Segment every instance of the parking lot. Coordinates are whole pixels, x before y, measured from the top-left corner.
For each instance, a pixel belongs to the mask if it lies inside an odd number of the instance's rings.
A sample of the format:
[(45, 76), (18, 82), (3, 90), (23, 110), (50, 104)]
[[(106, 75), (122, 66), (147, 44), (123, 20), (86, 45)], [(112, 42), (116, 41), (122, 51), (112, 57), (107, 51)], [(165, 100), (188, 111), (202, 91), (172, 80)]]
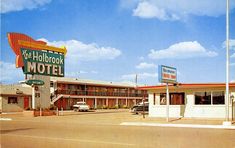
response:
[[(78, 147), (153, 147), (181, 147), (204, 147), (235, 148), (235, 143), (234, 139), (235, 135), (235, 130), (229, 129), (211, 129), (189, 128), (160, 127), (138, 126), (128, 126), (120, 125), (124, 122), (134, 122), (157, 123), (166, 123), (165, 118), (149, 118), (147, 115), (145, 119), (140, 115), (134, 115), (128, 112), (130, 110), (95, 110), (97, 111), (83, 112), (78, 112), (68, 111), (64, 112), (62, 116), (33, 117), (28, 114), (2, 114), (0, 118), (9, 119), (11, 120), (1, 120), (1, 147)], [(183, 123), (192, 124), (220, 124), (221, 120), (198, 120), (176, 119), (171, 119), (171, 123), (178, 124)]]

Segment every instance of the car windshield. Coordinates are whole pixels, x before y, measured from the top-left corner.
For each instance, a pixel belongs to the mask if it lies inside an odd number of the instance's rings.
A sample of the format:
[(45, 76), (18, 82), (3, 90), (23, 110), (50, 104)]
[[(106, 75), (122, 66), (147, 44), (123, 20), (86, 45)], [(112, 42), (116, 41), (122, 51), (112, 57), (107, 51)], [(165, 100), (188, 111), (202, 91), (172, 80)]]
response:
[(84, 102), (77, 102), (77, 105), (86, 105), (86, 103)]
[(143, 105), (150, 105), (148, 104), (150, 103), (146, 102), (143, 104), (143, 102), (139, 103), (138, 105), (142, 106)]

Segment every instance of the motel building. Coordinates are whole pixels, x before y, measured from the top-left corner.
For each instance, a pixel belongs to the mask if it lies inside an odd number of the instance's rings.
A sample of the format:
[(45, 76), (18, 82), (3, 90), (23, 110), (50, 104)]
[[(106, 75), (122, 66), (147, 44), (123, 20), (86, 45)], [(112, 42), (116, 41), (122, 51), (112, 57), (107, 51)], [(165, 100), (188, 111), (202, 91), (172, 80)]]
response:
[(20, 84), (15, 84), (5, 85), (1, 84), (0, 99), (0, 112), (18, 112), (26, 110), (33, 109), (33, 105), (36, 110), (41, 106), (43, 108), (48, 108), (53, 105), (59, 108), (57, 109), (69, 110), (73, 109), (72, 106), (78, 102), (82, 101), (87, 103), (91, 109), (95, 109), (130, 108), (135, 105), (141, 102), (144, 98), (147, 99), (147, 91), (137, 89), (136, 85), (127, 83), (121, 83), (102, 81), (89, 80), (85, 79), (67, 78), (52, 77), (46, 76), (37, 76), (46, 83), (42, 86), (34, 87), (34, 102), (33, 99), (33, 89), (30, 85), (26, 85), (24, 81), (21, 81)]
[[(176, 85), (169, 85), (169, 97), (170, 101), (169, 110), (169, 117), (176, 118), (204, 118), (225, 119), (226, 115), (225, 96), (226, 87), (225, 83), (198, 83), (188, 84), (184, 83)], [(143, 90), (147, 90), (148, 94), (149, 106), (149, 117), (166, 117), (166, 108), (167, 110), (166, 101), (166, 85), (156, 85), (158, 86), (153, 86), (139, 87)], [(230, 83), (229, 94), (230, 94), (229, 107), (229, 118), (235, 120), (235, 83)]]
[(92, 109), (109, 108), (129, 108), (136, 104), (143, 101), (144, 96), (147, 100), (147, 94), (145, 90), (138, 90), (135, 84), (123, 83), (119, 83), (100, 81), (90, 80), (71, 78), (64, 78), (52, 77), (50, 85), (51, 87), (51, 103), (58, 107), (60, 109), (62, 108), (66, 110), (71, 109), (73, 104), (80, 101), (86, 102)]

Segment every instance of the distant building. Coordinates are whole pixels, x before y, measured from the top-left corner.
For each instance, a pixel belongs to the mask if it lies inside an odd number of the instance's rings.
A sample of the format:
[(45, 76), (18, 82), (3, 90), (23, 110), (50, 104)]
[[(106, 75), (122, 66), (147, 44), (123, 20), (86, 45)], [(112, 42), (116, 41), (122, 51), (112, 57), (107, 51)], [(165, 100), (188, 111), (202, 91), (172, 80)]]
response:
[(71, 78), (56, 78), (52, 77), (51, 80), (51, 102), (59, 108), (67, 109), (71, 109), (73, 104), (79, 101), (83, 101), (87, 103), (91, 108), (110, 108), (121, 107), (119, 108), (126, 107), (131, 107), (136, 104), (142, 102), (144, 95), (147, 100), (147, 94), (145, 90), (138, 90), (135, 84), (121, 83), (110, 82), (90, 80)]
[(15, 112), (22, 111), (28, 109), (32, 108), (31, 107), (32, 101), (31, 103), (32, 89), (30, 86), (19, 84), (13, 84), (11, 85), (0, 85), (0, 110), (3, 112)]
[[(169, 95), (170, 99), (169, 112), (169, 116), (178, 118), (182, 117), (191, 118), (225, 118), (226, 111), (225, 108), (225, 83), (196, 83), (192, 84), (180, 84), (176, 86), (172, 85), (169, 86)], [(159, 85), (157, 86), (151, 86), (141, 87), (142, 90), (148, 90), (149, 110), (149, 117), (166, 117), (166, 85)], [(230, 91), (229, 110), (230, 118), (234, 119), (235, 115), (235, 83), (230, 83)]]

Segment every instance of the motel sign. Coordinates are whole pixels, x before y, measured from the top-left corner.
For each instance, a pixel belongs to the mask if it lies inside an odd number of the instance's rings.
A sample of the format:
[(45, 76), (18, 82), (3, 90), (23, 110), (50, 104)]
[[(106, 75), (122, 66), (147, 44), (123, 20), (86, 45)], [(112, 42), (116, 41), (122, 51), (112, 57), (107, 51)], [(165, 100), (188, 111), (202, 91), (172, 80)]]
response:
[(24, 64), (24, 68), (23, 70), (25, 74), (35, 74), (46, 75), (62, 77), (64, 76), (64, 55), (60, 54), (56, 54), (48, 52), (40, 51), (36, 50), (32, 50), (21, 48), (21, 52), (23, 59)]
[(16, 56), (16, 68), (18, 68), (22, 67), (23, 69), (24, 74), (48, 75), (49, 76), (64, 77), (64, 55), (65, 55), (67, 51), (65, 47), (59, 47), (61, 48), (50, 46), (48, 46), (46, 42), (42, 41), (38, 41), (24, 34), (18, 33), (8, 33), (8, 41)]

